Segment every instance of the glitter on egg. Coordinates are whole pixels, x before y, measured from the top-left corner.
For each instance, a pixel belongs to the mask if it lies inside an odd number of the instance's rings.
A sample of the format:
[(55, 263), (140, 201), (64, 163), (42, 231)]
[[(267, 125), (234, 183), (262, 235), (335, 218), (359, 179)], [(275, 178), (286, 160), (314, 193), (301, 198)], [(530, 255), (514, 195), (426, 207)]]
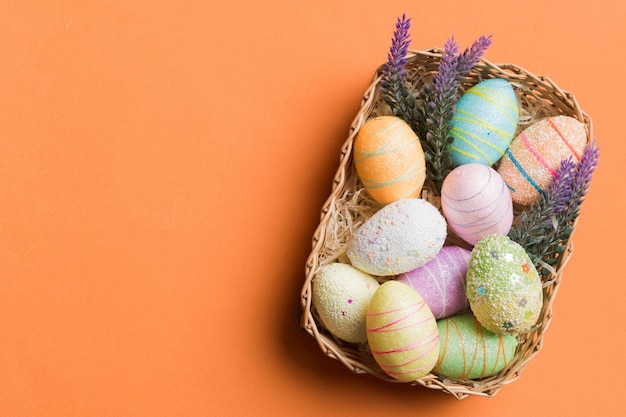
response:
[(543, 191), (552, 180), (561, 160), (571, 157), (577, 161), (587, 141), (585, 127), (581, 122), (572, 117), (562, 115), (542, 119), (525, 128), (511, 143), (500, 163), (498, 169), (511, 191), (513, 201), (518, 204), (529, 205), (538, 200)]
[[(467, 296), (472, 310), (482, 326), (498, 334), (507, 334), (514, 335), (526, 332), (535, 324), (541, 311), (543, 294), (537, 272), (524, 249), (506, 236), (498, 235), (491, 235), (478, 242), (473, 248), (467, 275)], [(492, 257), (494, 252), (499, 254), (498, 261)], [(523, 265), (527, 265), (529, 272), (523, 272)], [(502, 326), (508, 322), (510, 326)]]

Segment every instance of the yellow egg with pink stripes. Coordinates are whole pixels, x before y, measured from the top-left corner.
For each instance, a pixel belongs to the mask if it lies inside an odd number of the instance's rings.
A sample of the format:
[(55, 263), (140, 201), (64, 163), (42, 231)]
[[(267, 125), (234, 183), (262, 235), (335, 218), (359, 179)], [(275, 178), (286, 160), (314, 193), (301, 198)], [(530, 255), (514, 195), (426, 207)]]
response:
[(405, 198), (418, 197), (422, 189), (425, 179), (425, 156), (418, 137), (404, 120), (394, 116), (380, 116), (368, 120), (359, 130), (355, 138), (353, 151), (354, 163), (359, 177), (363, 185), (374, 199), (381, 204), (387, 204)]
[(420, 294), (407, 285), (394, 280), (390, 280), (383, 283), (376, 291), (370, 300), (367, 310), (366, 321), (366, 331), (370, 350), (376, 362), (387, 375), (402, 382), (414, 381), (428, 374), (434, 367), (438, 359), (440, 339), (436, 321), (433, 314)]
[(498, 166), (498, 173), (502, 176), (510, 190), (513, 202), (524, 205), (529, 205), (538, 200), (546, 188), (556, 176), (556, 172), (562, 160), (572, 157), (574, 161), (578, 161), (587, 142), (587, 135), (585, 127), (580, 121), (572, 117), (563, 115), (552, 117), (548, 117), (534, 123), (526, 128), (513, 140)]

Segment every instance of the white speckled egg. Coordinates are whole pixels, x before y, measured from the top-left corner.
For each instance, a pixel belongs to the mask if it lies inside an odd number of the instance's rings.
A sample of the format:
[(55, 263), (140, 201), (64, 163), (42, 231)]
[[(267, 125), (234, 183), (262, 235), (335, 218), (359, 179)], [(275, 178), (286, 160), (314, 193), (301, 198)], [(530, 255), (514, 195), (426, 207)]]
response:
[(473, 245), (483, 237), (492, 234), (508, 234), (513, 221), (513, 209), (511, 196), (509, 190), (501, 176), (493, 168), (479, 164), (466, 164), (458, 167), (451, 171), (444, 181), (441, 192), (442, 211), (452, 231), (467, 242)]
[(367, 341), (367, 336), (365, 327), (367, 306), (371, 298), (380, 285), (374, 278), (348, 264), (334, 263), (322, 267), (316, 274), (312, 284), (312, 303), (324, 325), (333, 335), (348, 342), (363, 343)]
[(388, 276), (400, 274), (416, 268), (431, 260), (442, 248), (447, 234), (446, 221), (435, 206), (424, 200), (412, 198), (399, 200), (384, 207), (377, 212), (362, 225), (353, 235), (348, 246), (347, 256), (355, 267), (369, 274), (381, 276)]
[(472, 310), (480, 323), (487, 329), (498, 334), (508, 334), (513, 335), (528, 332), (538, 319), (543, 303), (543, 296), (542, 285), (536, 269), (530, 258), (521, 246), (506, 236), (498, 235), (491, 235), (484, 238), (475, 245), (470, 256), (466, 287), (468, 299)]

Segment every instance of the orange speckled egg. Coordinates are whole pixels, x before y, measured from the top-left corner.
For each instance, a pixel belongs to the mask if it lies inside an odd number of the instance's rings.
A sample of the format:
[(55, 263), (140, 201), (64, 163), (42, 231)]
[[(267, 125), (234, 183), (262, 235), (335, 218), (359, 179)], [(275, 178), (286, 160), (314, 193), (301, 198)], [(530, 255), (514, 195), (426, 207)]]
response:
[(420, 294), (407, 285), (391, 279), (382, 284), (375, 292), (371, 299), (367, 309), (366, 324), (367, 338), (371, 352), (375, 360), (385, 373), (395, 379), (405, 382), (413, 381), (429, 373), (436, 364), (439, 353), (440, 339), (435, 317)]
[(510, 190), (513, 202), (524, 205), (529, 205), (538, 200), (545, 189), (552, 181), (562, 160), (571, 157), (578, 161), (587, 142), (587, 135), (584, 125), (575, 118), (568, 116), (556, 116), (545, 118), (525, 128), (512, 142), (502, 159), (498, 168), (498, 173), (502, 176)]
[(368, 120), (360, 129), (355, 138), (353, 154), (356, 170), (364, 186), (373, 198), (381, 204), (387, 204), (405, 198), (418, 197), (422, 189), (425, 179), (425, 155), (417, 136), (406, 122), (396, 116), (380, 116)]

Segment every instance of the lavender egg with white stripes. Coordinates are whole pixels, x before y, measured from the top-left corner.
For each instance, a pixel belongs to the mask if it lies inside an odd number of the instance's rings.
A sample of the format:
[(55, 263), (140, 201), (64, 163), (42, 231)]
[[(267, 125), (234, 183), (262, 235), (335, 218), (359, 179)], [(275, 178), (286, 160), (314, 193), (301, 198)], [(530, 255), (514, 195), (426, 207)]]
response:
[(437, 320), (448, 317), (468, 309), (469, 305), (465, 287), (469, 261), (471, 252), (464, 248), (456, 246), (444, 246), (435, 257), (423, 266), (397, 276), (396, 280), (409, 286), (420, 294)]
[(444, 181), (441, 192), (441, 203), (444, 216), (452, 232), (469, 244), (473, 245), (487, 235), (496, 234), (506, 235), (510, 230), (513, 220), (513, 208), (511, 194), (505, 182), (498, 172), (490, 167), (480, 164), (466, 164), (453, 169), (448, 175)]

